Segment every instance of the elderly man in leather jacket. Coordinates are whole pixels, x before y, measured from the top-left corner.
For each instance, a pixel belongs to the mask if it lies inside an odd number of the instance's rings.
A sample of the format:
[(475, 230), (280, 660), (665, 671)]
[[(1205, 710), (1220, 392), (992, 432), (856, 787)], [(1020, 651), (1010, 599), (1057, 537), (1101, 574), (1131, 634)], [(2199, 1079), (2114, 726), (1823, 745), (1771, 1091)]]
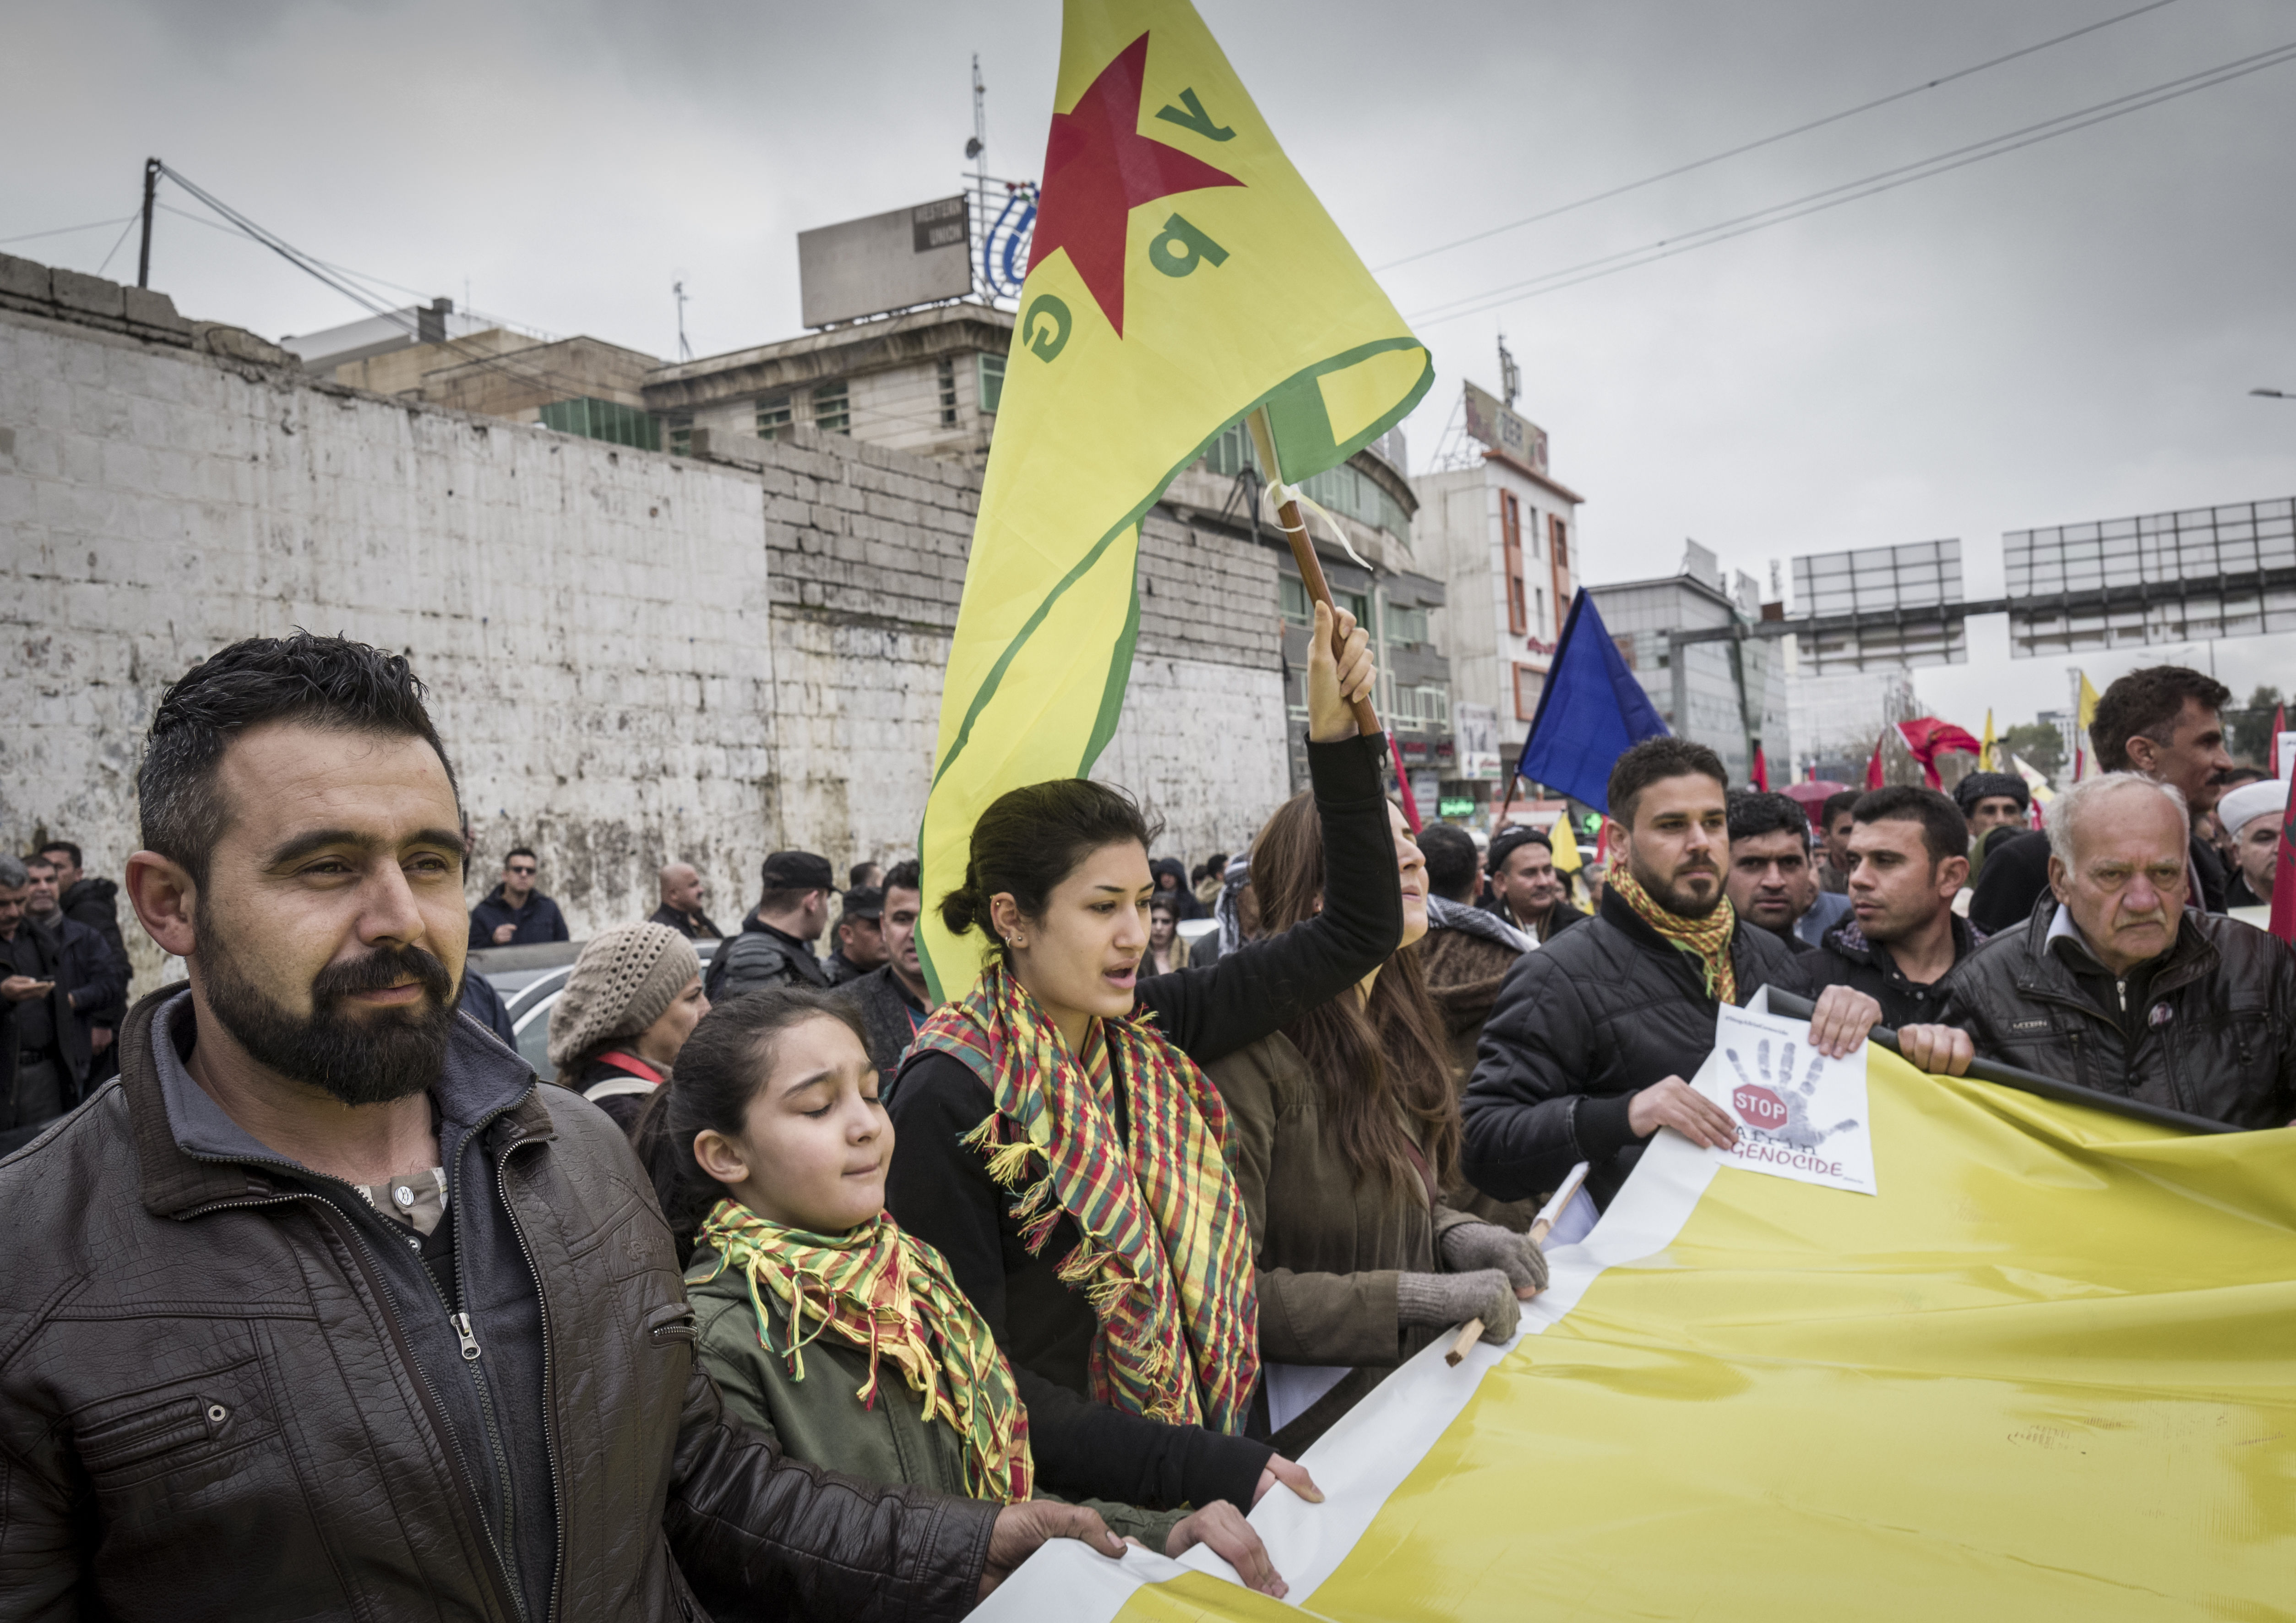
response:
[[(2247, 1128), (2282, 1126), (2296, 1111), (2296, 955), (2274, 936), (2242, 922), (2189, 910), (2188, 816), (2183, 794), (2170, 783), (2124, 771), (2086, 779), (2050, 807), (2049, 889), (2023, 924), (1989, 941), (1953, 971), (1940, 1021), (1967, 1029), (1980, 1055), (2058, 1078)], [(1905, 1046), (1916, 1065), (1927, 1059), (1924, 1033)]]
[(0, 1374), (0, 1615), (11, 1619), (431, 1618), (533, 1623), (565, 1619), (955, 1618), (1048, 1534), (1070, 1533), (1119, 1550), (1090, 1512), (1047, 1503), (998, 1506), (852, 1480), (783, 1459), (772, 1439), (730, 1423), (693, 1357), (694, 1320), (649, 1181), (615, 1125), (570, 1091), (547, 1086), (455, 1003), (466, 948), (457, 795), (450, 768), (406, 661), (376, 648), (304, 635), (238, 643), (197, 666), (161, 700), (139, 778), (144, 845), (127, 864), (127, 887), (142, 927), (187, 964), (189, 983), (144, 998), (125, 1023), (120, 1077), (0, 1168), (10, 1238), (0, 1275), (9, 1326)]

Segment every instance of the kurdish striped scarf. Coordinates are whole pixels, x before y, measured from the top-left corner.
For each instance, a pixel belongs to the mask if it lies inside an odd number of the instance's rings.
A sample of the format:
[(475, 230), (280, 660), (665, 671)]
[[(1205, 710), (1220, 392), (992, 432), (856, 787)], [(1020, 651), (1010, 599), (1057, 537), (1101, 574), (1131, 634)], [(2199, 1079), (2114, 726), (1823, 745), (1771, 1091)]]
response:
[[(890, 1359), (922, 1400), (925, 1422), (944, 1417), (964, 1444), (967, 1493), (977, 1497), (1006, 1504), (1029, 1498), (1034, 1472), (1026, 1413), (1007, 1362), (980, 1313), (955, 1283), (939, 1250), (901, 1230), (886, 1213), (842, 1234), (824, 1235), (773, 1223), (728, 1199), (714, 1207), (696, 1234), (697, 1246), (715, 1249), (717, 1266), (691, 1283), (705, 1283), (730, 1266), (747, 1277), (762, 1348), (786, 1359), (792, 1379), (803, 1380), (802, 1348), (826, 1332), (869, 1352), (870, 1375), (855, 1395), (866, 1406), (877, 1395), (881, 1359)], [(789, 1304), (788, 1346), (775, 1349), (760, 1286)], [(808, 1311), (818, 1320), (810, 1334), (804, 1328)]]
[[(914, 1046), (951, 1053), (979, 1076), (995, 1100), (993, 1111), (963, 1142), (982, 1152), (995, 1182), (1015, 1195), (1011, 1209), (1031, 1255), (1041, 1250), (1063, 1215), (1074, 1221), (1080, 1239), (1057, 1268), (1061, 1281), (1083, 1291), (1100, 1324), (1088, 1359), (1094, 1397), (1119, 1409), (1171, 1423), (1200, 1423), (1229, 1434), (1242, 1431), (1259, 1373), (1257, 1307), (1245, 1210), (1222, 1151), (1227, 1119), (1221, 1098), (1192, 1061), (1144, 1019), (1099, 1020), (1081, 1059), (1070, 1055), (1054, 1025), (1001, 963), (992, 963), (966, 998), (936, 1011)], [(1112, 1107), (1117, 1086), (1126, 1086), (1130, 1142), (1118, 1130)]]
[(1606, 877), (1605, 885), (1665, 939), (1694, 959), (1702, 970), (1707, 993), (1722, 1003), (1735, 1004), (1739, 1000), (1730, 947), (1735, 927), (1734, 909), (1726, 895), (1719, 898), (1714, 910), (1703, 919), (1688, 919), (1672, 913), (1649, 896), (1625, 864), (1618, 864)]

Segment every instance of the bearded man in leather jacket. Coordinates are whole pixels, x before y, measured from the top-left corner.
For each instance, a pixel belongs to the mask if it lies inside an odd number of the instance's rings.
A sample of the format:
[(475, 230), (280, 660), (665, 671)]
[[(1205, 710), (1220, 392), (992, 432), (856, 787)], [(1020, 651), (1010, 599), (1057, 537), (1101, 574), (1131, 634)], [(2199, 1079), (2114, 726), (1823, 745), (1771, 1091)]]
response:
[(994, 1505), (846, 1479), (783, 1459), (772, 1439), (730, 1423), (693, 1357), (694, 1319), (649, 1181), (615, 1124), (570, 1091), (540, 1086), (515, 1053), (456, 1008), (468, 934), (455, 781), (406, 661), (373, 647), (301, 634), (238, 643), (197, 666), (161, 699), (138, 780), (144, 848), (128, 859), (126, 885), (142, 927), (187, 966), (189, 982), (144, 997), (123, 1027), (120, 1077), (0, 1168), (0, 1205), (11, 1225), (0, 1284), (11, 1316), (0, 1372), (0, 1615), (11, 1619), (450, 1618), (541, 1623), (558, 1619), (955, 1618), (1047, 1535), (1071, 1534), (1119, 1552), (1095, 1515), (1064, 1504)]
[[(2187, 802), (2177, 787), (2136, 772), (2092, 776), (2066, 791), (2049, 807), (2049, 889), (2024, 922), (1983, 945), (1952, 972), (1939, 1021), (1968, 1030), (1980, 1055), (2060, 1079), (2246, 1128), (2280, 1127), (2296, 1114), (2296, 954), (2271, 934), (2234, 920), (2192, 910)], [(1923, 1064), (1925, 1036), (1906, 1043), (1907, 1058)]]

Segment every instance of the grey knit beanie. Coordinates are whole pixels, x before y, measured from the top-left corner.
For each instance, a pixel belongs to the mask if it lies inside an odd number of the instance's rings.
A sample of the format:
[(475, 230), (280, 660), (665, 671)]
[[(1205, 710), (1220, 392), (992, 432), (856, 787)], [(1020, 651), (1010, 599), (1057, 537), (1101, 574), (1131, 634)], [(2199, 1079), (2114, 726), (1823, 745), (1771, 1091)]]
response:
[(699, 956), (684, 936), (667, 926), (647, 922), (609, 929), (586, 941), (550, 1015), (547, 1054), (552, 1066), (562, 1075), (589, 1049), (610, 1038), (640, 1034), (653, 1023), (700, 972)]

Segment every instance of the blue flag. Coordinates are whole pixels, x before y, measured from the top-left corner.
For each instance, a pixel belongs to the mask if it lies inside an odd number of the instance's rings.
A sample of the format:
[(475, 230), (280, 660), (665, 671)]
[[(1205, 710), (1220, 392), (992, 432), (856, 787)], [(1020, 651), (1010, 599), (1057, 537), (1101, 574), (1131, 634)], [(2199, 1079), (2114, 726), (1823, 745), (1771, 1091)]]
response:
[(1607, 815), (1607, 780), (1617, 758), (1635, 742), (1670, 732), (1614, 644), (1588, 593), (1582, 589), (1575, 596), (1516, 770), (1525, 779), (1554, 788)]

